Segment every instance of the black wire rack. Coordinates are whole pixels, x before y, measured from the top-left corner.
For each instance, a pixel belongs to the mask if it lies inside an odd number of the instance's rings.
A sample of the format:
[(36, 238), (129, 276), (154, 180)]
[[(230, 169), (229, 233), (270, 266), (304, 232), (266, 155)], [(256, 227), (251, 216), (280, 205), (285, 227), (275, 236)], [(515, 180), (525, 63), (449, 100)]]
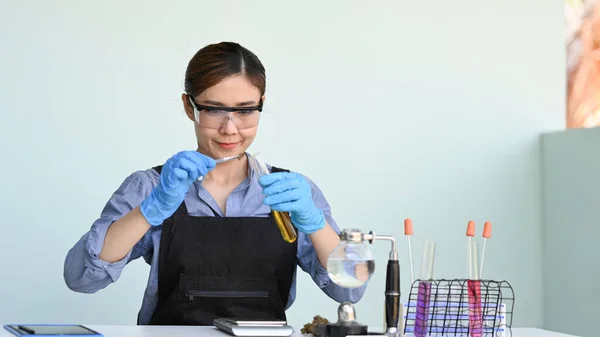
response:
[(512, 337), (511, 327), (514, 304), (514, 292), (510, 284), (506, 281), (457, 279), (435, 279), (433, 280), (415, 280), (412, 285), (408, 300), (404, 309), (404, 334), (412, 334), (416, 337), (429, 336)]

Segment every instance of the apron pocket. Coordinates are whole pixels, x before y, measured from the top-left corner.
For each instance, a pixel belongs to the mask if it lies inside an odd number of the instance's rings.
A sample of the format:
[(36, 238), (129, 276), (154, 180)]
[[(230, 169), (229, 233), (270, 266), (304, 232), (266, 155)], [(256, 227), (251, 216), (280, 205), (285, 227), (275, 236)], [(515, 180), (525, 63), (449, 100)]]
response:
[(201, 298), (269, 298), (269, 291), (219, 291), (197, 290), (189, 290), (185, 292), (185, 293), (188, 298), (188, 303), (193, 304), (196, 298), (202, 299)]
[(193, 274), (182, 274), (179, 285), (180, 310), (184, 317), (197, 322), (200, 321), (206, 324), (212, 324), (212, 320), (216, 318), (231, 318), (273, 320), (286, 320), (285, 311), (278, 287), (278, 279), (273, 277), (221, 276), (205, 276)]

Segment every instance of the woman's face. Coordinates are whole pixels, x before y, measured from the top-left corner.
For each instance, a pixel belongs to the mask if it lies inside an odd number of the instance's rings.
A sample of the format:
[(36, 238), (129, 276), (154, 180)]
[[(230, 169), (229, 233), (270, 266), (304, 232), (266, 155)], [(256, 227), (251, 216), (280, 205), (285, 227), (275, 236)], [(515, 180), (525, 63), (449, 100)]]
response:
[[(224, 117), (219, 129), (215, 127), (211, 128), (200, 126), (195, 121), (194, 112), (194, 108), (188, 101), (187, 95), (183, 94), (182, 97), (187, 115), (194, 123), (196, 136), (198, 144), (198, 151), (215, 159), (237, 155), (246, 151), (255, 138), (258, 128), (258, 123), (254, 127), (238, 129), (235, 124), (237, 121), (233, 112), (233, 121)], [(248, 82), (244, 76), (235, 76), (224, 79), (217, 84), (209, 88), (199, 95), (194, 97), (194, 101), (199, 105), (222, 107), (252, 107), (258, 105), (265, 97), (261, 97), (259, 89)]]

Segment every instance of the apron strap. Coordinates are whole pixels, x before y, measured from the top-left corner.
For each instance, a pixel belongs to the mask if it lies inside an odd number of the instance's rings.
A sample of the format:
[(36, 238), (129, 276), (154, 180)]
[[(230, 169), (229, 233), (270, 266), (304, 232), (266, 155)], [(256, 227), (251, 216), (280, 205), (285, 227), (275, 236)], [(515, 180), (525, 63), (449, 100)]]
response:
[(280, 172), (289, 172), (289, 170), (272, 166), (271, 169), (271, 173)]

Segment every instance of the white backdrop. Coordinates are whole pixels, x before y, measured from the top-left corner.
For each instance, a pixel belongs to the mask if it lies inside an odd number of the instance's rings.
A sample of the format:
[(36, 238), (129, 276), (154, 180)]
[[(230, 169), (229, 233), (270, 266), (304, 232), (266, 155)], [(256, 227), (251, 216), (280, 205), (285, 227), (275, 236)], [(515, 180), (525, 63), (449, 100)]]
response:
[[(409, 291), (408, 259), (402, 228), (403, 218), (413, 218), (415, 255), (419, 258), (423, 239), (437, 241), (435, 277), (466, 277), (465, 234), (467, 220), (476, 219), (480, 236), (484, 220), (494, 222), (494, 232), (486, 256), (486, 277), (510, 280), (517, 294), (515, 325), (541, 326), (541, 220), (538, 134), (564, 126), (564, 97), (563, 14), (561, 1), (528, 0), (394, 1), (305, 1), (300, 4), (277, 1), (184, 1), (164, 2), (132, 1), (0, 1), (0, 102), (1, 212), (0, 257), (0, 322), (78, 322), (88, 324), (134, 324), (149, 270), (141, 259), (129, 265), (118, 282), (93, 295), (76, 294), (67, 289), (62, 277), (64, 255), (98, 216), (107, 199), (129, 173), (161, 163), (178, 150), (195, 148), (192, 124), (184, 115), (180, 100), (186, 63), (198, 49), (207, 44), (226, 40), (239, 42), (260, 56), (267, 69), (267, 103), (258, 138), (250, 151), (259, 151), (272, 164), (300, 171), (313, 179), (324, 190), (339, 224), (399, 237), (403, 294)], [(290, 323), (301, 326), (318, 314), (335, 321), (337, 304), (322, 294), (306, 274), (300, 274), (297, 301), (289, 311)], [(376, 273), (363, 300), (357, 306), (359, 321), (374, 326), (382, 326), (384, 274), (388, 244), (375, 245)]]

